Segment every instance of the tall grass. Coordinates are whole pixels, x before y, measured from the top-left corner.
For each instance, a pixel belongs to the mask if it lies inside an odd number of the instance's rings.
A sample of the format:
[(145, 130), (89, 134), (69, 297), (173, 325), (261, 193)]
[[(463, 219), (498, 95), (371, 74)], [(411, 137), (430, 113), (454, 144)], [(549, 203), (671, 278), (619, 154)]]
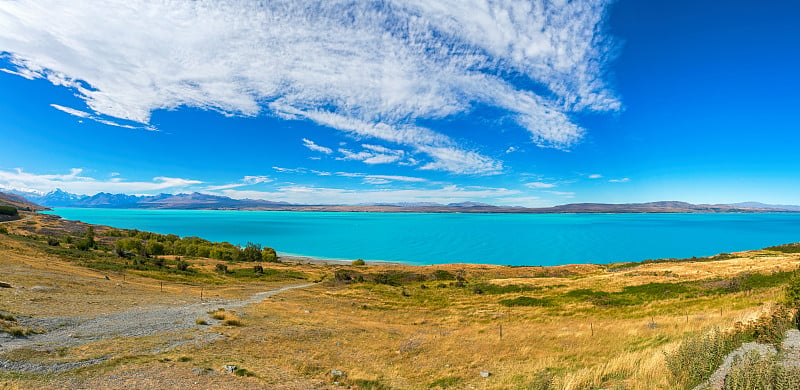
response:
[(779, 390), (789, 390), (800, 389), (800, 368), (792, 367), (781, 365), (778, 359), (778, 355), (770, 354), (763, 356), (755, 351), (751, 351), (740, 358), (736, 358), (727, 377), (725, 379), (725, 390), (750, 390), (754, 389)]

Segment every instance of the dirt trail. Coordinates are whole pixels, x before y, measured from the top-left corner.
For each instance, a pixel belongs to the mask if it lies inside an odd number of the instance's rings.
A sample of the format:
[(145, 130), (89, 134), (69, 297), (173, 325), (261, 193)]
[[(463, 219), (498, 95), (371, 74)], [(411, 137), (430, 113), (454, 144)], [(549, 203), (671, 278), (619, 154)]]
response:
[[(156, 306), (143, 309), (136, 309), (89, 318), (67, 317), (59, 317), (28, 320), (30, 324), (42, 327), (47, 332), (26, 337), (15, 337), (5, 334), (0, 334), (0, 355), (22, 348), (44, 350), (75, 346), (118, 337), (126, 338), (147, 336), (193, 328), (199, 326), (194, 322), (198, 318), (204, 318), (213, 324), (214, 320), (209, 320), (207, 312), (217, 308), (235, 309), (249, 305), (288, 290), (308, 287), (314, 284), (291, 285), (256, 294), (246, 300), (212, 300), (194, 304), (174, 306)], [(107, 359), (96, 359), (79, 362), (62, 363), (46, 365), (24, 361), (10, 361), (0, 357), (0, 370), (27, 372), (56, 372), (69, 370), (98, 363)], [(214, 333), (198, 334), (195, 340), (178, 340), (167, 348), (186, 343), (213, 339)]]

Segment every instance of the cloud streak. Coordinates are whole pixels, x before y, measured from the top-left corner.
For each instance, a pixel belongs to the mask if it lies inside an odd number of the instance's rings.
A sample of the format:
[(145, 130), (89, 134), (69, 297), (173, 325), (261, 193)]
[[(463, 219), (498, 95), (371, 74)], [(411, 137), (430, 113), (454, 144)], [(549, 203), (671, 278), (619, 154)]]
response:
[(159, 176), (154, 178), (150, 181), (126, 181), (118, 177), (113, 177), (107, 180), (98, 180), (94, 178), (81, 175), (84, 169), (74, 168), (67, 174), (37, 174), (26, 172), (19, 168), (11, 171), (0, 169), (0, 188), (11, 189), (44, 193), (58, 189), (77, 194), (93, 195), (99, 192), (125, 193), (129, 194), (136, 193), (143, 193), (166, 190), (177, 190), (186, 189), (204, 182), (197, 180)]
[(574, 112), (620, 110), (620, 103), (604, 80), (606, 65), (614, 46), (602, 29), (610, 0), (538, 1), (507, 0), (369, 1), (319, 0), (304, 1), (278, 0), (268, 2), (204, 1), (151, 2), (142, 0), (111, 1), (100, 4), (51, 0), (0, 2), (0, 52), (5, 52), (11, 69), (1, 71), (30, 79), (40, 78), (73, 90), (95, 114), (149, 125), (152, 112), (188, 107), (217, 111), (225, 115), (255, 116), (266, 112), (288, 119), (308, 120), (363, 138), (378, 139), (409, 147), (426, 158), (418, 168), (464, 174), (490, 174), (502, 171), (502, 162), (465, 147), (435, 129), (438, 121), (469, 112), (480, 106), (490, 106), (529, 133), (533, 142), (544, 147), (567, 148), (580, 140), (585, 131), (570, 118)]
[(318, 145), (313, 141), (310, 140), (306, 138), (303, 138), (302, 141), (304, 146), (310, 150), (320, 152), (326, 154), (332, 154), (333, 150), (327, 147), (322, 146)]

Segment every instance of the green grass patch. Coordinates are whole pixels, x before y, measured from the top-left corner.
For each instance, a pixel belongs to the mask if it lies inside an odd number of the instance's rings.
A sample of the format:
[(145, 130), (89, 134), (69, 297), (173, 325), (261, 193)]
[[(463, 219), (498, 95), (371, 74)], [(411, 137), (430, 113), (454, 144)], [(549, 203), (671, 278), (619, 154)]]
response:
[(463, 382), (463, 378), (459, 377), (446, 377), (444, 378), (440, 378), (433, 381), (428, 385), (429, 388), (433, 389), (442, 388), (440, 389), (458, 388), (461, 383)]
[(548, 307), (555, 306), (551, 299), (543, 298), (538, 298), (521, 296), (513, 299), (506, 299), (499, 302), (502, 305), (509, 307), (523, 306), (544, 307)]
[(519, 293), (544, 290), (544, 288), (540, 286), (508, 284), (510, 285), (499, 285), (488, 283), (478, 283), (473, 285), (472, 286), (472, 291), (477, 294), (500, 294)]

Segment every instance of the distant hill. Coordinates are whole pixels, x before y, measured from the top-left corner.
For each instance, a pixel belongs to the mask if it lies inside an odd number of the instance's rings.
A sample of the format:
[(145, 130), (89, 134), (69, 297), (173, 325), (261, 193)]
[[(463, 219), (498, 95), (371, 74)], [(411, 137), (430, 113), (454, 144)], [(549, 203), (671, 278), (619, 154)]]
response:
[(31, 201), (49, 207), (105, 208), (135, 208), (158, 209), (247, 209), (288, 205), (286, 202), (274, 202), (262, 200), (240, 200), (222, 196), (197, 193), (183, 194), (162, 194), (151, 196), (116, 194), (101, 192), (91, 196), (74, 194), (58, 189), (45, 194), (41, 194), (30, 192), (15, 192)]
[(25, 198), (19, 195), (10, 193), (0, 192), (0, 206), (9, 206), (14, 207), (20, 210), (35, 211), (40, 211), (48, 209), (32, 202)]
[(384, 204), (354, 205), (301, 205), (263, 200), (235, 199), (224, 196), (199, 193), (179, 194), (163, 194), (148, 196), (100, 193), (91, 196), (72, 194), (59, 189), (45, 194), (30, 192), (16, 192), (15, 199), (50, 207), (107, 208), (169, 209), (250, 210), (322, 211), (335, 212), (399, 212), (422, 213), (530, 213), (541, 214), (564, 213), (730, 213), (753, 212), (800, 212), (800, 207), (772, 205), (753, 202), (734, 204), (694, 204), (676, 201), (665, 201), (641, 203), (614, 204), (598, 203), (575, 203), (543, 208), (505, 207), (476, 202), (464, 202), (445, 204), (426, 202), (412, 202)]
[(731, 204), (731, 206), (744, 207), (758, 208), (769, 209), (781, 210), (800, 211), (800, 206), (796, 205), (779, 205), (767, 204), (756, 202), (750, 201), (752, 202), (747, 202), (737, 203)]

